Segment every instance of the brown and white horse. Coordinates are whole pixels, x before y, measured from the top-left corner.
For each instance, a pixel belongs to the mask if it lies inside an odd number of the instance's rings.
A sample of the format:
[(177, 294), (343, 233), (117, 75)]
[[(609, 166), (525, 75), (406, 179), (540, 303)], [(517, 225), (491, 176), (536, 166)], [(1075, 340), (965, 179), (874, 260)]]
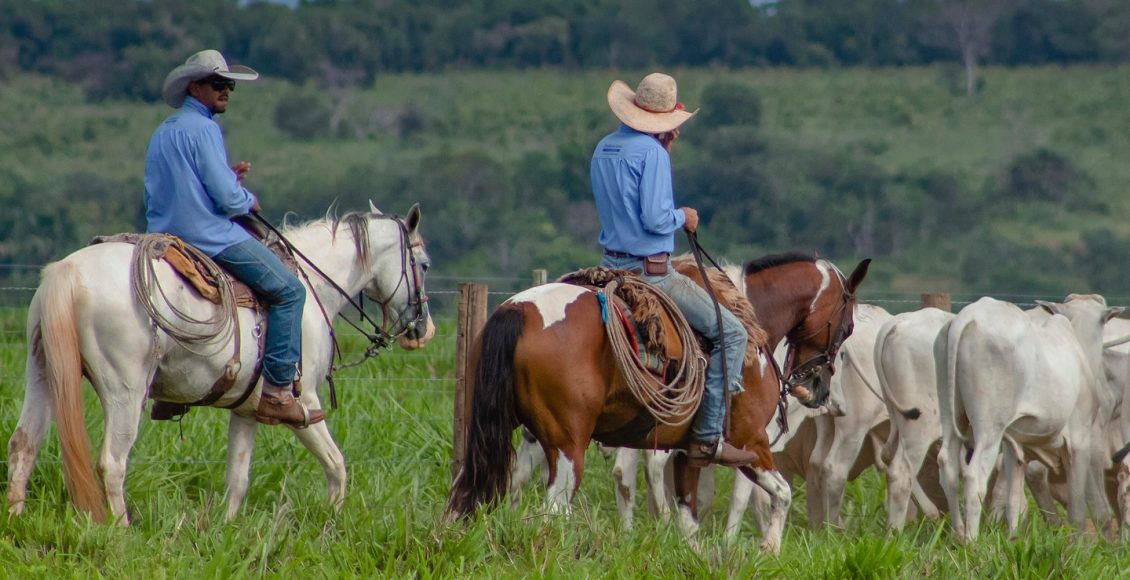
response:
[[(677, 425), (657, 424), (630, 442), (618, 438), (647, 412), (631, 394), (618, 368), (602, 322), (601, 305), (596, 293), (581, 286), (553, 283), (532, 288), (509, 298), (491, 315), (478, 338), (473, 355), (471, 419), (466, 423), (467, 445), (463, 468), (453, 484), (447, 509), (450, 519), (471, 514), (481, 505), (492, 507), (507, 493), (514, 454), (511, 434), (521, 423), (533, 433), (546, 453), (549, 470), (549, 510), (566, 512), (583, 476), (585, 453), (591, 439), (624, 447), (677, 449), (686, 444), (690, 421)], [(771, 346), (787, 338), (790, 348), (784, 373), (789, 385), (804, 387), (813, 394), (807, 405), (818, 406), (826, 399), (836, 351), (851, 332), (856, 289), (865, 277), (870, 260), (863, 260), (847, 278), (830, 261), (788, 253), (755, 260), (745, 266), (746, 293)], [(761, 455), (759, 463), (740, 470), (772, 496), (771, 524), (761, 544), (768, 551), (778, 552), (792, 492), (775, 468), (766, 427), (776, 411), (781, 391), (781, 379), (768, 348), (760, 348), (757, 357), (748, 357), (742, 378), (746, 391), (731, 398), (729, 439), (734, 444)], [(697, 530), (695, 489), (699, 470), (690, 466), (682, 453), (675, 458), (676, 492), (682, 530), (690, 538)], [(693, 267), (679, 269), (702, 284)]]

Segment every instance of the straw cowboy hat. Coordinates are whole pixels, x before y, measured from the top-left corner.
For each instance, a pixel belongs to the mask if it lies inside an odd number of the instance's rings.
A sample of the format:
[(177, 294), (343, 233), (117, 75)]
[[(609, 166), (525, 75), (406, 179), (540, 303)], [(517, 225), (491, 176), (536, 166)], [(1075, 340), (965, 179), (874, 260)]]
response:
[(219, 51), (208, 49), (196, 53), (189, 57), (185, 63), (172, 70), (165, 79), (162, 92), (165, 102), (173, 108), (181, 107), (187, 95), (187, 88), (189, 83), (214, 75), (234, 80), (255, 80), (260, 75), (254, 70), (244, 65), (235, 65), (229, 66)]
[(679, 127), (696, 113), (686, 111), (682, 103), (678, 102), (676, 80), (670, 76), (662, 73), (651, 73), (642, 79), (634, 93), (623, 81), (617, 80), (612, 83), (607, 94), (608, 103), (616, 117), (629, 127), (645, 133), (655, 134), (671, 131)]

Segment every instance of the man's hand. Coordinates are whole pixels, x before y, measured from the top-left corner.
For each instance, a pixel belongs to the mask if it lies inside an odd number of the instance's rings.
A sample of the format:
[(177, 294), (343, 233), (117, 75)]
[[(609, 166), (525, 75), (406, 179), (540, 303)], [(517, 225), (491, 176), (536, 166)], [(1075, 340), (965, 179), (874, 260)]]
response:
[(242, 161), (232, 167), (233, 172), (235, 173), (238, 181), (242, 182), (247, 174), (251, 168), (251, 163), (244, 161)]
[(696, 232), (699, 221), (699, 216), (697, 210), (689, 207), (683, 207), (682, 210), (686, 218), (684, 226), (683, 226), (685, 230), (692, 233)]

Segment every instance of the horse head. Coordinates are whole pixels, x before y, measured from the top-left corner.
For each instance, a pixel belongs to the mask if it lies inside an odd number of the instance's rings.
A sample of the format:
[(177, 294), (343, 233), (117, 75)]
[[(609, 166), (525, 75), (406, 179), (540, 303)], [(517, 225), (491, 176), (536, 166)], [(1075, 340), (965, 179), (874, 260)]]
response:
[(850, 276), (846, 277), (830, 262), (819, 260), (816, 264), (818, 268), (823, 264), (831, 274), (826, 284), (822, 283), (819, 291), (802, 320), (790, 330), (787, 336), (789, 347), (784, 366), (784, 379), (794, 396), (806, 406), (816, 408), (825, 404), (830, 394), (831, 377), (835, 371), (834, 364), (841, 345), (854, 331), (854, 314), (856, 303), (856, 290), (865, 277), (871, 260), (866, 258), (858, 264)]
[(425, 279), (430, 263), (423, 238), (419, 230), (421, 214), (418, 204), (413, 205), (405, 217), (387, 216), (375, 208), (370, 201), (369, 238), (375, 240), (388, 235), (387, 222), (396, 223), (394, 244), (400, 247), (398, 251), (383, 252), (373, 257), (372, 276), (361, 292), (381, 306), (386, 326), (390, 335), (396, 338), (401, 347), (410, 350), (421, 348), (434, 336), (435, 327), (430, 315), (425, 288)]

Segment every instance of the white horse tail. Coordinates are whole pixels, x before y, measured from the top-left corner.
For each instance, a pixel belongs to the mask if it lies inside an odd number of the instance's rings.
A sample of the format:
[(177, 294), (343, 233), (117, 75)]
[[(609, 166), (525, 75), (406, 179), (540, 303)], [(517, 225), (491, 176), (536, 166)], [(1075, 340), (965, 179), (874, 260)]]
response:
[(55, 262), (45, 269), (40, 290), (42, 294), (39, 304), (40, 335), (46, 381), (58, 427), (65, 483), (73, 503), (80, 510), (90, 513), (95, 521), (104, 522), (106, 518), (106, 499), (92, 469), (91, 448), (84, 418), (82, 383), (82, 363), (75, 308), (78, 295), (82, 290), (78, 283), (75, 265), (65, 262)]

